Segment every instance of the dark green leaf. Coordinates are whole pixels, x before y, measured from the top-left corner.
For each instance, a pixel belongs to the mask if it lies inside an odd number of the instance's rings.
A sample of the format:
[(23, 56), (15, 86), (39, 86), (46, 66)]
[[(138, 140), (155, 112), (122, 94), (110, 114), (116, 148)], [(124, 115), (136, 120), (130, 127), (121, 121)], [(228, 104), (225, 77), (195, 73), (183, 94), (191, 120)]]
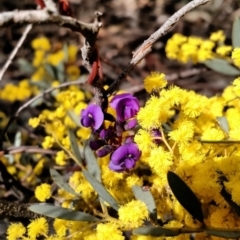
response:
[(96, 158), (94, 153), (90, 147), (89, 148), (89, 144), (86, 144), (84, 150), (84, 154), (87, 166), (88, 172), (92, 175), (100, 182), (101, 182), (101, 171)]
[(77, 115), (74, 111), (70, 110), (68, 110), (67, 113), (68, 115), (71, 119), (78, 127), (82, 127), (80, 123), (80, 117), (78, 116)]
[(32, 74), (33, 73), (35, 69), (31, 63), (25, 59), (23, 58), (21, 58), (17, 60), (17, 63), (20, 69), (20, 72), (28, 74)]
[(223, 229), (211, 228), (207, 229), (205, 229), (205, 231), (207, 234), (220, 237), (225, 238), (231, 239), (240, 238), (240, 230)]
[(74, 133), (72, 129), (69, 129), (68, 133), (71, 145), (72, 150), (74, 154), (74, 155), (80, 164), (82, 164), (82, 158), (80, 153), (79, 148), (77, 141), (77, 140)]
[(201, 222), (203, 222), (203, 214), (201, 206), (201, 204), (193, 192), (189, 187), (178, 175), (171, 171), (167, 172), (167, 177), (169, 185), (173, 193), (176, 198), (180, 203), (193, 217)]
[(108, 203), (111, 207), (117, 211), (119, 208), (119, 206), (117, 202), (105, 188), (100, 182), (87, 171), (85, 170), (82, 171), (85, 177), (102, 199)]
[(221, 128), (225, 133), (229, 133), (229, 125), (226, 117), (224, 116), (222, 117), (218, 117), (216, 118), (218, 123)]
[(176, 229), (171, 229), (160, 227), (152, 227), (144, 226), (146, 227), (141, 227), (133, 230), (133, 234), (138, 235), (143, 235), (148, 236), (148, 235), (156, 237), (165, 236), (178, 236), (179, 234), (178, 230)]
[(204, 62), (207, 67), (219, 73), (232, 76), (236, 76), (240, 74), (240, 70), (233, 66), (228, 62), (226, 60), (220, 59), (211, 59), (213, 60), (208, 60)]
[(230, 193), (228, 193), (222, 181), (220, 182), (222, 187), (221, 192), (220, 192), (222, 196), (225, 200), (233, 209), (237, 214), (239, 217), (240, 215), (240, 206), (235, 203), (232, 199), (232, 197)]
[(136, 198), (137, 199), (143, 201), (147, 206), (150, 216), (151, 219), (156, 222), (157, 218), (157, 211), (154, 199), (150, 191), (149, 190), (145, 191), (140, 187), (138, 186), (133, 186), (132, 188), (134, 195)]
[(202, 142), (200, 143), (216, 144), (233, 144), (233, 143), (235, 144), (240, 143), (240, 141), (238, 140), (206, 140), (202, 139), (198, 141)]
[(63, 83), (65, 79), (65, 68), (64, 63), (65, 62), (61, 61), (56, 68), (56, 72), (57, 78), (61, 84), (62, 83)]
[(54, 181), (58, 186), (71, 194), (76, 196), (79, 197), (80, 195), (75, 192), (65, 180), (55, 169), (50, 169), (50, 173), (52, 178)]
[(68, 46), (65, 42), (63, 46), (64, 57), (64, 61), (63, 59), (64, 63), (67, 63), (68, 61), (69, 56), (67, 55), (69, 55), (68, 52)]
[(232, 44), (234, 48), (239, 47), (240, 47), (240, 18), (238, 18), (234, 21), (232, 29)]
[(61, 219), (65, 220), (76, 221), (90, 221), (88, 222), (94, 221), (98, 221), (99, 219), (89, 214), (82, 212), (56, 206), (49, 204), (32, 204), (31, 206), (30, 204), (29, 210), (34, 212), (48, 217)]
[(46, 71), (48, 75), (48, 76), (54, 80), (58, 79), (57, 78), (56, 72), (56, 68), (50, 64), (48, 63), (47, 62), (44, 66), (44, 68)]

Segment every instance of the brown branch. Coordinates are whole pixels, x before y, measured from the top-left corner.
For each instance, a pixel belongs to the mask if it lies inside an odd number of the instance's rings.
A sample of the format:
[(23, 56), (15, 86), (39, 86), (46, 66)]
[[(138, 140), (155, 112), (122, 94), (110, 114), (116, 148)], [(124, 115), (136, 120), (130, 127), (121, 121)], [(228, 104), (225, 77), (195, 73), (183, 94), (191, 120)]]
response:
[(117, 90), (117, 89), (120, 84), (126, 77), (131, 71), (147, 54), (151, 52), (152, 48), (152, 46), (156, 41), (167, 33), (185, 14), (200, 5), (201, 5), (205, 4), (211, 0), (194, 0), (187, 4), (170, 17), (163, 25), (146, 40), (143, 43), (134, 53), (132, 59), (128, 65), (112, 84), (107, 90), (107, 94), (110, 95)]
[[(91, 70), (92, 62), (91, 58), (95, 48), (95, 44), (100, 27), (101, 28), (102, 24), (100, 20), (101, 13), (97, 12), (95, 20), (92, 24), (82, 22), (74, 18), (67, 16), (59, 15), (57, 11), (51, 12), (46, 8), (41, 10), (25, 10), (21, 11), (17, 10), (16, 11), (6, 12), (0, 13), (0, 27), (6, 27), (10, 26), (14, 24), (30, 24), (28, 23), (35, 24), (55, 24), (59, 26), (68, 28), (76, 32), (80, 33), (86, 38), (84, 47), (82, 49), (83, 63), (90, 73)], [(47, 2), (52, 2), (48, 0)]]

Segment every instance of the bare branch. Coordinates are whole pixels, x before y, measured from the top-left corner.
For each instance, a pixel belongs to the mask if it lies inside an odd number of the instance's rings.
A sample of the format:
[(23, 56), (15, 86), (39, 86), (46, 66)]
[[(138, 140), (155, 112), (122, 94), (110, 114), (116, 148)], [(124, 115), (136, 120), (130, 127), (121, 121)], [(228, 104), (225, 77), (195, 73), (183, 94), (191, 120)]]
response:
[(7, 61), (4, 65), (0, 71), (0, 81), (1, 81), (5, 72), (9, 66), (12, 62), (12, 61), (17, 53), (19, 49), (22, 45), (28, 34), (32, 28), (32, 24), (29, 24), (25, 29), (22, 35), (17, 44), (11, 53)]
[(18, 117), (20, 113), (21, 112), (26, 108), (29, 106), (38, 99), (51, 92), (57, 89), (63, 88), (66, 87), (73, 85), (76, 85), (85, 83), (85, 79), (81, 79), (79, 80), (68, 82), (63, 83), (58, 86), (50, 88), (41, 93), (36, 96), (32, 98), (20, 107), (17, 111), (14, 116), (14, 118)]
[(34, 146), (22, 146), (18, 147), (12, 146), (10, 148), (9, 146), (6, 150), (8, 154), (15, 154), (24, 152), (25, 153), (35, 153), (48, 154), (55, 155), (56, 153), (57, 152), (49, 149), (45, 149)]
[[(15, 10), (17, 11), (6, 12), (0, 13), (0, 27), (5, 27), (10, 26), (14, 24), (30, 24), (28, 23), (35, 24), (54, 24), (71, 29), (71, 30), (82, 34), (86, 38), (84, 46), (82, 50), (83, 59), (83, 63), (90, 72), (91, 70), (92, 62), (91, 58), (95, 48), (95, 41), (96, 43), (98, 33), (102, 25), (100, 19), (101, 13), (97, 12), (96, 17), (94, 23), (90, 23), (92, 24), (82, 22), (74, 18), (67, 16), (59, 15), (57, 11), (51, 12), (46, 8), (42, 10), (25, 10), (21, 11)], [(50, 4), (50, 0), (46, 0), (45, 5), (48, 1)]]
[(57, 15), (58, 11), (56, 5), (52, 0), (43, 0), (45, 4), (46, 8), (49, 12), (50, 13), (56, 13)]
[(185, 14), (198, 6), (205, 4), (211, 0), (194, 0), (187, 4), (170, 17), (163, 25), (146, 40), (143, 43), (134, 53), (132, 59), (128, 65), (124, 70), (107, 90), (107, 94), (110, 95), (115, 91), (116, 91), (119, 85), (126, 77), (131, 71), (147, 54), (151, 52), (152, 48), (152, 46), (156, 41), (167, 33)]

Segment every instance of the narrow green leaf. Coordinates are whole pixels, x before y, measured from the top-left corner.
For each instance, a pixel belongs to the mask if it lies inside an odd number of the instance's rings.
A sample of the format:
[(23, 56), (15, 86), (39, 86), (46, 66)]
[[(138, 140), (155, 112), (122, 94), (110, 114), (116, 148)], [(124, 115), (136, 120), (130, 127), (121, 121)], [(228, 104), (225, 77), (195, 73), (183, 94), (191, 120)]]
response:
[(77, 140), (74, 133), (72, 129), (69, 129), (68, 133), (71, 145), (72, 150), (74, 154), (74, 155), (79, 162), (81, 165), (82, 163), (82, 158), (80, 153), (79, 148), (77, 141)]
[(133, 230), (133, 234), (137, 235), (141, 235), (148, 236), (148, 235), (156, 237), (165, 236), (178, 236), (179, 234), (178, 229), (171, 229), (160, 227), (144, 226), (146, 227), (143, 227), (137, 228)]
[(239, 47), (240, 47), (240, 18), (238, 18), (234, 21), (232, 29), (232, 44), (234, 48)]
[[(94, 153), (90, 147), (89, 146), (89, 145), (90, 144), (86, 144), (84, 150), (84, 154), (87, 166), (88, 172), (93, 176), (100, 182), (101, 182), (101, 171), (96, 158)], [(88, 141), (86, 142), (88, 143)]]
[(92, 186), (102, 199), (108, 203), (111, 207), (117, 211), (119, 208), (119, 206), (117, 202), (105, 188), (100, 182), (87, 171), (83, 169), (83, 171), (82, 171), (85, 177)]
[(229, 125), (226, 117), (224, 116), (220, 117), (218, 117), (216, 118), (218, 123), (221, 128), (225, 133), (229, 133)]
[(137, 199), (143, 201), (147, 206), (150, 216), (151, 219), (156, 222), (157, 218), (157, 211), (155, 202), (153, 197), (150, 191), (149, 190), (145, 191), (140, 187), (138, 186), (133, 186), (132, 188), (134, 195), (136, 198)]
[(228, 62), (226, 60), (220, 59), (211, 59), (213, 60), (208, 60), (203, 63), (209, 68), (219, 73), (232, 76), (236, 76), (240, 74), (240, 70), (233, 66)]
[(65, 79), (65, 68), (64, 63), (65, 62), (61, 61), (56, 68), (56, 72), (57, 78), (61, 84), (62, 83), (63, 83)]
[(46, 63), (45, 65), (44, 63), (44, 68), (49, 76), (50, 77), (55, 80), (56, 79), (57, 79), (56, 71), (55, 67), (48, 63)]
[(205, 230), (205, 231), (207, 234), (219, 237), (231, 239), (235, 239), (240, 238), (240, 229), (236, 230), (226, 229), (210, 228), (206, 229)]
[(14, 146), (16, 147), (20, 147), (22, 142), (22, 135), (21, 131), (19, 131), (15, 134), (14, 141)]
[(38, 87), (43, 90), (45, 90), (51, 87), (51, 84), (49, 82), (45, 81), (41, 80), (43, 81), (31, 81), (29, 82), (30, 84)]
[(64, 63), (66, 63), (68, 62), (69, 55), (68, 52), (68, 45), (65, 43), (64, 42), (63, 49), (62, 49), (64, 53), (64, 61), (63, 59)]
[(33, 73), (35, 69), (31, 63), (25, 59), (23, 58), (21, 58), (17, 60), (17, 63), (20, 69), (20, 72), (28, 74), (32, 74)]
[(240, 141), (238, 140), (206, 140), (202, 139), (198, 141), (202, 142), (200, 143), (216, 144), (233, 144), (233, 143), (235, 144), (240, 143)]
[(193, 192), (189, 187), (178, 175), (171, 171), (168, 171), (167, 176), (168, 182), (171, 189), (174, 195), (179, 202), (193, 217), (201, 222), (203, 222), (203, 214), (201, 206), (201, 204)]
[(55, 183), (61, 188), (73, 195), (79, 197), (80, 195), (75, 192), (65, 180), (55, 169), (50, 169), (50, 174)]
[(232, 198), (231, 194), (227, 192), (227, 191), (223, 183), (223, 181), (220, 181), (220, 183), (222, 187), (221, 191), (220, 193), (225, 200), (232, 208), (237, 214), (239, 217), (240, 215), (240, 206), (233, 201)]
[(82, 127), (80, 123), (80, 117), (78, 116), (77, 115), (73, 110), (68, 110), (67, 113), (68, 115), (71, 119), (78, 127)]
[(72, 221), (87, 221), (91, 222), (94, 221), (98, 221), (99, 219), (89, 214), (82, 212), (56, 206), (49, 204), (32, 204), (31, 206), (30, 204), (29, 210), (34, 212), (48, 217), (55, 218)]

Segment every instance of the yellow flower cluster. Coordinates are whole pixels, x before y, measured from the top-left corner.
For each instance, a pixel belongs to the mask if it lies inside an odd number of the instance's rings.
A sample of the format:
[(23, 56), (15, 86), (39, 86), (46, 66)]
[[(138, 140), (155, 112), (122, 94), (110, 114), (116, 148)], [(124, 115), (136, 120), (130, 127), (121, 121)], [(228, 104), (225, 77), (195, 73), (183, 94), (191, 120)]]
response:
[(220, 57), (220, 58), (228, 56), (232, 50), (232, 46), (227, 45), (223, 45), (225, 38), (224, 32), (220, 30), (211, 34), (210, 38), (205, 40), (199, 37), (195, 37), (193, 36), (187, 37), (181, 34), (177, 33), (172, 36), (168, 41), (165, 48), (166, 54), (168, 58), (173, 60), (177, 60), (183, 63), (191, 62), (196, 63), (203, 62), (210, 59)]
[[(72, 81), (78, 79), (80, 75), (80, 69), (76, 65), (78, 49), (76, 45), (63, 46), (60, 44), (57, 49), (54, 49), (49, 40), (45, 37), (40, 37), (32, 40), (32, 47), (34, 50), (34, 57), (32, 63), (33, 72), (31, 77), (28, 79), (21, 80), (18, 84), (8, 83), (0, 90), (0, 99), (12, 102), (19, 101), (23, 101), (39, 93), (39, 88), (41, 85), (44, 86), (44, 82), (49, 88), (51, 86), (52, 82), (57, 80), (60, 81), (67, 80)], [(58, 79), (59, 74), (64, 75), (63, 78), (65, 79)], [(37, 85), (36, 81), (37, 82), (41, 82), (41, 84)], [(54, 75), (54, 72), (59, 73)]]

